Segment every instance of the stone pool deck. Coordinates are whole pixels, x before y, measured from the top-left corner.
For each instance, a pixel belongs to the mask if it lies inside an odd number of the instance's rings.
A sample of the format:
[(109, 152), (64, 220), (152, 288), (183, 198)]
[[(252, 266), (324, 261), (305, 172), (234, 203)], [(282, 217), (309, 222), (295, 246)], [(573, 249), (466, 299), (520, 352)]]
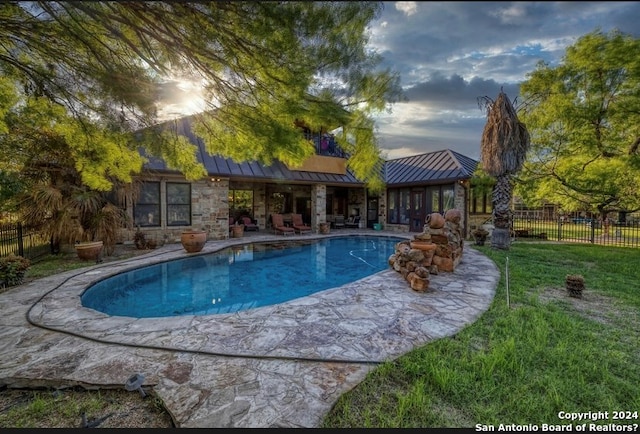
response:
[[(411, 290), (407, 282), (391, 268), (355, 282), (282, 304), (229, 314), (142, 319), (110, 316), (80, 306), (79, 294), (94, 280), (140, 266), (196, 255), (186, 253), (179, 243), (167, 245), (135, 258), (99, 264), (37, 280), (0, 294), (0, 383), (12, 387), (65, 387), (79, 385), (88, 388), (123, 388), (128, 378), (135, 374), (145, 375), (144, 389), (152, 389), (163, 401), (178, 428), (216, 428), (319, 427), (323, 418), (341, 395), (356, 386), (376, 366), (439, 338), (451, 336), (477, 319), (492, 302), (500, 276), (499, 270), (491, 260), (466, 244), (460, 264), (454, 272), (430, 276), (430, 292), (420, 293)], [(282, 236), (261, 232), (243, 238), (207, 242), (201, 254), (248, 242), (303, 239), (354, 234), (411, 238), (411, 235), (368, 230), (339, 230), (327, 235)]]

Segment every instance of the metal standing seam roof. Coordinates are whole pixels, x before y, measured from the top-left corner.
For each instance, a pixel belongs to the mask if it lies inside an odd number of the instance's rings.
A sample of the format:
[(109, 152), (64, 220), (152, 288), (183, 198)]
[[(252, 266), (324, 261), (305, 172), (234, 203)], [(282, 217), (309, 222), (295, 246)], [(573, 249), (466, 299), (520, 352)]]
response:
[[(271, 165), (267, 166), (255, 161), (238, 163), (229, 158), (209, 154), (202, 139), (196, 136), (191, 129), (191, 116), (170, 122), (171, 126), (175, 126), (178, 134), (185, 136), (198, 147), (198, 159), (205, 167), (209, 177), (222, 177), (250, 179), (257, 179), (267, 181), (286, 181), (316, 183), (364, 185), (362, 181), (358, 180), (351, 171), (347, 170), (346, 175), (290, 170), (282, 162), (274, 161)], [(470, 178), (478, 163), (477, 161), (451, 150), (444, 150), (422, 154), (385, 161), (383, 169), (384, 179), (387, 186), (414, 184), (436, 183)], [(144, 167), (152, 172), (180, 173), (168, 168), (166, 164), (162, 159), (148, 156), (143, 150), (139, 151), (149, 160)]]
[(447, 149), (443, 150), (385, 161), (385, 182), (387, 186), (411, 185), (439, 183), (471, 178), (479, 162), (454, 151)]

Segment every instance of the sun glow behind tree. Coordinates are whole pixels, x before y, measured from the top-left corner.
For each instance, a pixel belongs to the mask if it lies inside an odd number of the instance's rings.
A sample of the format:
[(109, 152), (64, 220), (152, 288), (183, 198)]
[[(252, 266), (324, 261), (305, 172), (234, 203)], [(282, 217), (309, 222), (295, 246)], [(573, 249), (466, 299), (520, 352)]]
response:
[[(20, 99), (43, 98), (68, 109), (69, 115), (65, 122), (87, 125), (123, 134), (154, 125), (163, 118), (188, 113), (201, 113), (194, 122), (209, 152), (242, 161), (249, 159), (267, 164), (276, 159), (286, 162), (300, 162), (309, 155), (310, 144), (301, 138), (294, 121), (301, 118), (312, 127), (334, 128), (340, 126), (356, 140), (345, 144), (352, 156), (349, 165), (361, 179), (376, 182), (379, 154), (372, 117), (398, 99), (401, 92), (397, 74), (379, 69), (381, 58), (367, 50), (367, 27), (383, 6), (378, 2), (33, 2), (0, 4), (0, 37), (5, 43), (0, 48), (0, 71), (13, 82)], [(196, 179), (202, 172), (188, 143), (177, 142), (170, 137), (156, 138), (143, 143), (131, 142), (126, 150), (132, 156), (138, 152), (138, 145), (144, 145), (149, 154), (163, 158), (171, 168), (182, 171), (188, 179)], [(123, 170), (112, 170), (112, 162), (105, 161), (104, 167), (87, 177), (83, 172), (97, 169), (89, 164), (81, 167), (85, 181), (99, 188)], [(321, 79), (338, 78), (329, 86)], [(84, 150), (91, 153), (89, 142)]]

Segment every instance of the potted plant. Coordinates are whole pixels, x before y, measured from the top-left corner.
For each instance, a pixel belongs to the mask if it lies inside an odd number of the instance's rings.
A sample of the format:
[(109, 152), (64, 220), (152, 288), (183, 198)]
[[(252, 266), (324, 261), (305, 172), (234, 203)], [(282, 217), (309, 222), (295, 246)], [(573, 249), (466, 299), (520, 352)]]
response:
[(146, 235), (141, 231), (139, 225), (134, 235), (134, 244), (138, 250), (143, 250), (147, 248), (147, 244)]
[(472, 236), (474, 237), (476, 246), (477, 245), (484, 245), (486, 240), (489, 233), (488, 231), (483, 228), (479, 228), (472, 231)]
[(239, 223), (239, 221), (236, 221), (234, 225), (232, 227), (232, 237), (235, 238), (239, 238), (243, 237), (244, 229), (244, 225)]
[(138, 250), (143, 250), (150, 249), (152, 250), (156, 248), (157, 244), (156, 240), (152, 239), (147, 239), (145, 233), (140, 230), (139, 226), (134, 236), (134, 244)]

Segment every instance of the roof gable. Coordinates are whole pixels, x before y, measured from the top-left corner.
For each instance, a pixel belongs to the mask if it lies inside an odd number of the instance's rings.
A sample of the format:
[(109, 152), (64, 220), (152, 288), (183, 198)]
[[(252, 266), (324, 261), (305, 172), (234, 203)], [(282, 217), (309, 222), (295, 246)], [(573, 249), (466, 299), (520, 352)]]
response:
[(471, 177), (477, 166), (477, 161), (451, 150), (442, 150), (433, 152), (390, 160), (385, 163), (385, 182), (388, 186), (418, 184), (439, 183), (461, 179), (467, 179)]

